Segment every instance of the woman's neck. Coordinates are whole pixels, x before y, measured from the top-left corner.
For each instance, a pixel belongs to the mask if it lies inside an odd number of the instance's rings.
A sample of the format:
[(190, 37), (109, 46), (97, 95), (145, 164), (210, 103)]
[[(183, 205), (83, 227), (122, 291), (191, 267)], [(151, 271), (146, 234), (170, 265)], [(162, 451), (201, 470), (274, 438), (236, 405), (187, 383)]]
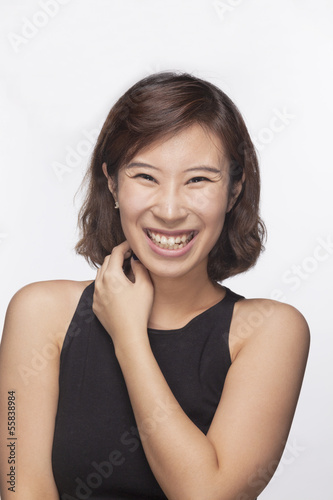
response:
[(175, 278), (168, 278), (150, 275), (154, 286), (154, 301), (148, 325), (150, 328), (161, 329), (170, 329), (179, 328), (184, 325), (195, 316), (213, 305), (223, 298), (225, 294), (224, 288), (220, 285), (211, 281), (206, 273), (188, 273), (190, 274)]

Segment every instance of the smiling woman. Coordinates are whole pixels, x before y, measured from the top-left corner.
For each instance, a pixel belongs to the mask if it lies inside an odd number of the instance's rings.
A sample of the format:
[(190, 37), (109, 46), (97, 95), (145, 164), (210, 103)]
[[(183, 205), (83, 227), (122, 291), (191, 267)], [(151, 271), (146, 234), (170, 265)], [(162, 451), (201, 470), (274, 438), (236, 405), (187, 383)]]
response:
[(174, 135), (164, 137), (147, 146), (135, 156), (129, 166), (125, 166), (119, 170), (116, 183), (108, 174), (106, 162), (102, 166), (109, 183), (109, 187), (114, 199), (118, 200), (122, 230), (133, 251), (144, 265), (149, 267), (151, 277), (162, 272), (165, 267), (165, 276), (171, 278), (178, 276), (199, 265), (204, 269), (206, 274), (208, 255), (221, 234), (226, 214), (231, 208), (242, 186), (241, 180), (233, 189), (233, 196), (229, 199), (228, 193), (229, 175), (228, 163), (224, 158), (223, 147), (219, 138), (209, 133), (198, 124), (194, 124)]
[[(303, 378), (309, 347), (309, 331), (303, 316), (291, 306), (263, 299), (246, 299), (221, 284), (222, 280), (253, 267), (262, 249), (265, 229), (259, 215), (260, 177), (254, 148), (239, 110), (218, 87), (188, 74), (158, 73), (136, 83), (112, 108), (98, 138), (84, 184), (88, 181), (86, 198), (78, 217), (82, 236), (75, 249), (98, 269), (94, 282), (57, 281), (33, 283), (16, 292), (8, 308), (1, 348), (1, 426), (7, 409), (4, 394), (15, 389), (17, 400), (18, 477), (16, 500), (131, 499), (254, 500), (269, 482), (280, 460), (292, 422)], [(36, 352), (42, 355), (51, 344), (53, 356), (45, 356), (42, 370), (30, 369)], [(7, 471), (6, 427), (2, 428), (0, 470)], [(1, 498), (9, 500), (6, 472), (0, 472)]]
[[(118, 186), (118, 173), (125, 169), (128, 176), (139, 176), (147, 180), (158, 170), (160, 165), (141, 159), (146, 149), (167, 142), (172, 156), (171, 148), (183, 147), (187, 140), (191, 140), (191, 155), (183, 165), (184, 174), (194, 172), (200, 176), (210, 174), (206, 182), (215, 182), (221, 175), (227, 188), (229, 200), (236, 202), (232, 210), (227, 211), (225, 223), (208, 260), (208, 272), (211, 280), (221, 280), (246, 270), (254, 265), (262, 249), (265, 229), (259, 215), (260, 180), (257, 156), (243, 119), (234, 103), (219, 89), (210, 83), (186, 74), (160, 73), (139, 81), (124, 94), (112, 108), (104, 124), (95, 148), (92, 161), (83, 183), (89, 182), (89, 188), (79, 219), (83, 237), (76, 246), (77, 251), (94, 264), (101, 265), (112, 248), (123, 241), (124, 235), (120, 218), (103, 178), (101, 164), (105, 164), (103, 171), (110, 177), (109, 186), (111, 193), (115, 194)], [(200, 190), (192, 195), (196, 201), (206, 199)], [(196, 133), (185, 137), (186, 129), (195, 127)], [(188, 178), (188, 183), (198, 183), (198, 178)], [(169, 156), (167, 160), (169, 170), (173, 162)], [(205, 151), (201, 151), (200, 144), (205, 143)], [(173, 136), (173, 144), (168, 142)], [(211, 156), (214, 164), (210, 165)]]

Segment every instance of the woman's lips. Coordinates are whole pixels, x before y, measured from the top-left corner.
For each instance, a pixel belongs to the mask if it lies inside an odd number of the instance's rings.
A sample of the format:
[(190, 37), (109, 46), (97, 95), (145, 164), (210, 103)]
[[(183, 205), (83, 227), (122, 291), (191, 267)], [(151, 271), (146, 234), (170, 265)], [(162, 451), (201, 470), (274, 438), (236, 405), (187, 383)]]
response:
[(158, 233), (164, 235), (168, 236), (166, 237), (172, 236), (176, 236), (186, 234), (188, 234), (192, 232), (196, 233), (199, 232), (193, 229), (188, 229), (169, 231), (171, 230), (161, 230), (157, 228), (148, 227), (144, 229), (145, 232), (149, 231), (154, 233)]
[(187, 231), (183, 230), (175, 231), (163, 231), (163, 232), (153, 229), (148, 228), (144, 230), (146, 239), (151, 249), (157, 254), (168, 257), (174, 257), (181, 256), (188, 252), (192, 247), (198, 232), (194, 230)]
[(174, 250), (179, 249), (187, 245), (194, 235), (194, 231), (190, 231), (179, 233), (175, 233), (172, 235), (159, 231), (154, 231), (146, 228), (146, 233), (149, 237), (155, 244), (161, 248), (164, 248), (170, 250)]

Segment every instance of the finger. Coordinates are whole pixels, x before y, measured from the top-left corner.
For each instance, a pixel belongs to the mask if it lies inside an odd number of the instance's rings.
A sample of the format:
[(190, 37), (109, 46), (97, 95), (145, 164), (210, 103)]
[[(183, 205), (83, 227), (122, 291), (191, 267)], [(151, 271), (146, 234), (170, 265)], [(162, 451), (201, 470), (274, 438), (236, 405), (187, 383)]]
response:
[(102, 265), (99, 269), (97, 274), (96, 281), (97, 287), (95, 285), (95, 290), (98, 288), (102, 294), (111, 292), (113, 293), (117, 293), (121, 292), (124, 288), (125, 283), (124, 280), (125, 276), (123, 272), (119, 273), (115, 270), (109, 265), (112, 257), (112, 253), (106, 256)]
[(106, 256), (105, 256), (104, 260), (102, 264), (97, 271), (96, 280), (101, 280), (103, 277), (106, 269), (108, 265), (109, 260), (111, 255), (110, 254)]
[(127, 255), (130, 256), (131, 252), (129, 243), (125, 240), (124, 242), (117, 246), (113, 248), (112, 252), (108, 259), (105, 263), (105, 266), (103, 276), (111, 274), (120, 276), (125, 277), (123, 270), (124, 261)]
[(145, 278), (150, 280), (150, 277), (148, 271), (142, 263), (138, 260), (135, 260), (132, 256), (131, 261), (131, 265), (132, 269), (135, 279), (136, 282), (137, 280), (138, 279)]

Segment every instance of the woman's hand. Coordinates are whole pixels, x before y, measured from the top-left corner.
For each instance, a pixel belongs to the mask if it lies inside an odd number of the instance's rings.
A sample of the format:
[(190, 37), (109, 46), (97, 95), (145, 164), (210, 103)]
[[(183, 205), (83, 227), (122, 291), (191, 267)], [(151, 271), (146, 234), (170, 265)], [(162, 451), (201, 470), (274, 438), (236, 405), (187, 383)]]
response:
[(93, 300), (93, 311), (99, 320), (110, 335), (114, 343), (115, 349), (134, 348), (138, 343), (149, 342), (147, 332), (147, 326), (153, 302), (154, 290), (149, 274), (139, 260), (130, 259), (135, 282), (131, 282), (124, 273), (122, 268), (124, 259), (129, 257), (131, 253), (129, 243), (125, 241), (112, 250), (111, 254), (105, 257), (104, 263), (97, 272)]

